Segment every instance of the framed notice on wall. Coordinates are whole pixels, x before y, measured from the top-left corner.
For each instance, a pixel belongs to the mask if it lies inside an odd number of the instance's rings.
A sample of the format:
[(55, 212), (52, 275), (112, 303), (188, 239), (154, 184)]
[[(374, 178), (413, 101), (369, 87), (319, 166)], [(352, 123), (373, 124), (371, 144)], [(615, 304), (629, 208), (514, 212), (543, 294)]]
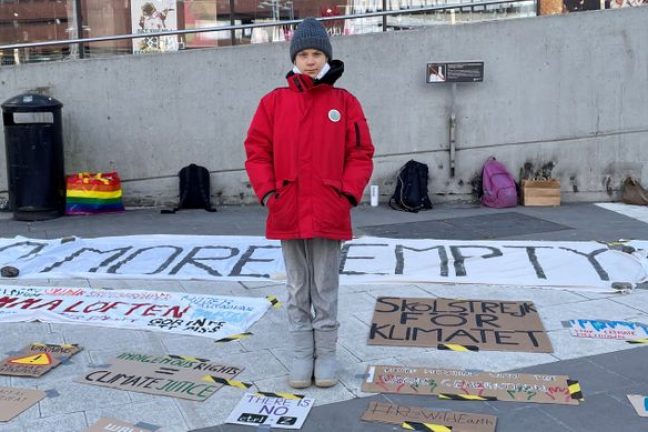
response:
[(463, 82), (479, 82), (483, 81), (484, 73), (484, 62), (475, 61), (473, 62), (439, 62), (427, 63), (426, 68), (426, 83), (448, 82), (450, 83)]

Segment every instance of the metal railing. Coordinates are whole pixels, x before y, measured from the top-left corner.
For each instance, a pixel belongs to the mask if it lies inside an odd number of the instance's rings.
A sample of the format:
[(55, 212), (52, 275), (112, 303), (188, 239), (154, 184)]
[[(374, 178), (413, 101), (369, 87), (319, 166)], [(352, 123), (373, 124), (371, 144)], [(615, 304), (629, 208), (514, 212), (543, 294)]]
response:
[[(231, 25), (193, 29), (176, 30), (137, 34), (126, 34), (72, 39), (11, 44), (5, 45), (0, 45), (0, 51), (7, 50), (48, 47), (64, 45), (73, 45), (77, 44), (81, 46), (88, 43), (147, 38), (148, 37), (164, 37), (176, 35), (183, 35), (200, 33), (244, 30), (258, 28), (295, 25), (299, 23), (304, 19), (294, 19), (248, 24)], [(383, 31), (386, 31), (386, 17), (391, 16), (422, 14), (429, 12), (436, 12), (449, 10), (482, 7), (505, 4), (513, 4), (517, 3), (536, 4), (536, 0), (489, 0), (485, 1), (447, 4), (442, 6), (431, 6), (401, 10), (381, 11), (316, 18), (320, 21), (341, 21), (377, 17), (383, 17)]]

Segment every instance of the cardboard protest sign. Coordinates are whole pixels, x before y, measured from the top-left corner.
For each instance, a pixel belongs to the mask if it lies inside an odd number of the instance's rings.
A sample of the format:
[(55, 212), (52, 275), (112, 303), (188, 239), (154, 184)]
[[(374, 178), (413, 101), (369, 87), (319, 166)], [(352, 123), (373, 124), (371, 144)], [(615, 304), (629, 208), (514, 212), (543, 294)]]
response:
[(565, 376), (534, 374), (479, 372), (456, 370), (377, 365), (368, 367), (365, 381), (362, 385), (362, 391), (372, 393), (395, 393), (402, 394), (435, 395), (440, 398), (446, 399), (487, 401), (492, 400), (518, 402), (528, 402), (578, 405), (583, 398), (579, 383)]
[(460, 351), (496, 350), (501, 351), (553, 352), (553, 348), (533, 303), (528, 301), (466, 300), (435, 298), (416, 298), (378, 297), (368, 340), (369, 345), (388, 345), (432, 347)]
[(648, 417), (648, 396), (640, 395), (628, 394), (627, 396), (630, 402), (635, 410), (639, 416), (644, 417)]
[(137, 426), (131, 423), (126, 422), (110, 418), (101, 418), (87, 429), (83, 432), (112, 432), (116, 431), (131, 432), (154, 432), (150, 429), (145, 429)]
[(627, 340), (641, 339), (648, 337), (648, 326), (640, 323), (621, 321), (595, 320), (580, 319), (578, 320), (569, 320), (567, 323), (570, 329), (570, 334), (574, 337), (604, 339)]
[(5, 387), (0, 387), (0, 422), (7, 422), (41, 400), (46, 396), (45, 392), (39, 390)]
[(404, 406), (378, 402), (371, 402), (361, 418), (364, 421), (398, 424), (405, 422), (428, 423), (436, 424), (451, 427), (453, 432), (495, 432), (497, 417), (491, 415), (450, 411), (441, 411), (418, 407)]
[(273, 428), (292, 429), (300, 429), (314, 404), (314, 399), (310, 398), (303, 398), (289, 399), (278, 397), (268, 397), (251, 393), (246, 393), (227, 418), (226, 423), (246, 425), (248, 426), (257, 425), (269, 425)]
[[(243, 370), (239, 367), (210, 362), (210, 360), (184, 356), (168, 355), (158, 356), (134, 353), (122, 353), (117, 358), (113, 359), (107, 367), (91, 371), (76, 380), (77, 382), (123, 390), (173, 397), (197, 401), (205, 400)], [(218, 382), (221, 378), (224, 383), (219, 383), (205, 377), (215, 377)]]
[(82, 350), (76, 344), (65, 344), (61, 345), (53, 344), (33, 343), (23, 348), (20, 352), (5, 359), (0, 362), (0, 375), (39, 377), (55, 367), (75, 354)]
[(51, 287), (0, 287), (0, 322), (36, 321), (58, 323), (73, 323), (120, 328), (160, 331), (213, 338), (217, 340), (244, 332), (266, 312), (271, 303), (264, 298), (250, 297), (216, 296), (185, 293), (133, 290), (98, 290), (83, 288)]

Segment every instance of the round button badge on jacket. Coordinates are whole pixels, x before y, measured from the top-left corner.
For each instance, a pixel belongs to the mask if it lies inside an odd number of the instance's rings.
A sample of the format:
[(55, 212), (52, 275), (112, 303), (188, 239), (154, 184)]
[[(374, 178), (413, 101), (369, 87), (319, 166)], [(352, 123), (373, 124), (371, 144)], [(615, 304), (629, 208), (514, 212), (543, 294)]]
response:
[(341, 116), (340, 112), (335, 109), (331, 109), (328, 113), (328, 117), (330, 121), (335, 122), (336, 122), (340, 121), (341, 117)]

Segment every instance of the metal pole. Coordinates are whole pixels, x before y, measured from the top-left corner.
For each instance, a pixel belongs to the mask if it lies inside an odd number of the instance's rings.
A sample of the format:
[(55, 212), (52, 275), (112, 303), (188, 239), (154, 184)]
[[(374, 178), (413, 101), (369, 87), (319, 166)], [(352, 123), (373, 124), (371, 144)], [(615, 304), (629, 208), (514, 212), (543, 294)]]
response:
[[(230, 10), (230, 25), (233, 26), (235, 25), (234, 12), (235, 5), (235, 1), (234, 0), (230, 0), (229, 2)], [(235, 31), (233, 28), (230, 32), (231, 36), (231, 45), (236, 45), (236, 36)]]
[[(382, 18), (382, 28), (383, 32), (386, 32), (387, 30), (387, 15), (383, 15)], [(382, 0), (382, 11), (385, 12), (386, 12), (387, 8), (387, 0)]]
[[(76, 18), (77, 32), (77, 36), (79, 39), (83, 39), (83, 16), (81, 6), (81, 0), (75, 0)], [(83, 59), (85, 57), (84, 52), (84, 43), (78, 43), (79, 58)]]
[(451, 112), (449, 122), (449, 153), (450, 151), (449, 159), (450, 177), (455, 177), (455, 167), (456, 145), (456, 133), (457, 123), (455, 110), (456, 92), (457, 84), (452, 82), (451, 95)]

